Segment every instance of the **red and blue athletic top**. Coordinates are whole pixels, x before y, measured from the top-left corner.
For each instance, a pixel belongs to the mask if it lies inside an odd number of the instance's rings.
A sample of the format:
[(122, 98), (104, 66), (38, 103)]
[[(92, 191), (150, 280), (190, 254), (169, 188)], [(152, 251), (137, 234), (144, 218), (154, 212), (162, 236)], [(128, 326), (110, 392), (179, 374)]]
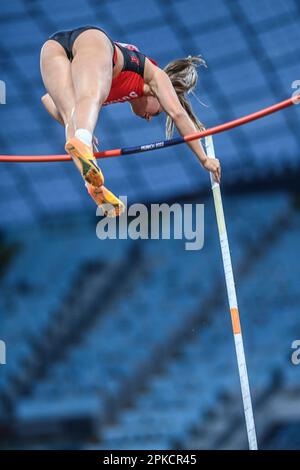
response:
[[(125, 102), (143, 96), (144, 90), (144, 69), (146, 56), (140, 52), (136, 46), (129, 44), (114, 42), (115, 47), (113, 63), (115, 64), (117, 55), (116, 46), (120, 49), (124, 58), (124, 63), (122, 71), (114, 78), (113, 78), (110, 92), (103, 105), (107, 105), (115, 103)], [(147, 57), (155, 66), (158, 63), (152, 59)]]

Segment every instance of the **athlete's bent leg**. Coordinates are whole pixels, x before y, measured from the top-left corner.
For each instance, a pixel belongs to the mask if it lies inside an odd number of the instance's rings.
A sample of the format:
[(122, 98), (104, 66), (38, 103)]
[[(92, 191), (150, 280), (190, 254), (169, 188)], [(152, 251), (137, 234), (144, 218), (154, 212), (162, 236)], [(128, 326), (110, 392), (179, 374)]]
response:
[(57, 42), (53, 40), (48, 40), (41, 49), (40, 65), (42, 78), (46, 89), (52, 99), (59, 114), (63, 121), (66, 132), (66, 138), (68, 139), (74, 136), (75, 130), (73, 125), (72, 116), (75, 105), (75, 95), (73, 85), (70, 62), (62, 46)]

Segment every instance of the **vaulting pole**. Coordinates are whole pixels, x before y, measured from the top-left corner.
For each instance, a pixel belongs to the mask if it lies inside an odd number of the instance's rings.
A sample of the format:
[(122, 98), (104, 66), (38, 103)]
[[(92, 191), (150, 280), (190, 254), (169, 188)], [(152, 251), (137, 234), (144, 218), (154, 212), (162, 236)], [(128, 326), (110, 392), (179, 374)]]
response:
[[(211, 184), (213, 195), (217, 221), (225, 278), (233, 332), (239, 373), (242, 396), (249, 447), (250, 450), (257, 450), (257, 443), (256, 434), (248, 376), (242, 336), (235, 285), (231, 259), (224, 214), (220, 186), (214, 179), (211, 173)], [(207, 156), (211, 158), (215, 158), (214, 146), (212, 136), (205, 137), (205, 145)]]

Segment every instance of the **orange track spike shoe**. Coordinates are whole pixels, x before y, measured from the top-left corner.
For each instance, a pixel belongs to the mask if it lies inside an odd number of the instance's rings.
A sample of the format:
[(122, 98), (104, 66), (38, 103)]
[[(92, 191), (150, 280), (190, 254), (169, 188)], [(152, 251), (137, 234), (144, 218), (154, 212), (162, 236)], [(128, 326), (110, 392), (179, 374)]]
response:
[(97, 164), (91, 148), (76, 137), (73, 137), (67, 141), (65, 146), (65, 150), (70, 154), (83, 177), (85, 181), (95, 187), (103, 186), (104, 182), (104, 177), (100, 169)]
[(125, 206), (121, 200), (119, 199), (110, 191), (104, 186), (95, 187), (87, 182), (86, 183), (86, 187), (90, 195), (94, 200), (98, 206), (102, 209), (104, 215), (108, 217), (117, 217), (121, 215), (125, 210)]

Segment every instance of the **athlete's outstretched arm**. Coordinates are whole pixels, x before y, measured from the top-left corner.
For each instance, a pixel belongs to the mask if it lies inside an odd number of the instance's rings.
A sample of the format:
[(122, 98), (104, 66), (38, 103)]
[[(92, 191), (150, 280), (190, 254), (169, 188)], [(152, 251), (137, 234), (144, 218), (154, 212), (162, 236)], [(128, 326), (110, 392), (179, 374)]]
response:
[[(197, 131), (193, 123), (182, 106), (179, 100), (169, 77), (164, 71), (152, 64), (146, 58), (145, 77), (145, 81), (149, 86), (153, 94), (156, 96), (165, 112), (169, 115), (174, 122), (180, 134), (183, 136), (190, 134)], [(187, 143), (192, 150), (196, 155), (205, 169), (212, 172), (216, 181), (220, 183), (221, 171), (219, 159), (212, 159), (207, 157), (199, 140), (195, 140)]]

